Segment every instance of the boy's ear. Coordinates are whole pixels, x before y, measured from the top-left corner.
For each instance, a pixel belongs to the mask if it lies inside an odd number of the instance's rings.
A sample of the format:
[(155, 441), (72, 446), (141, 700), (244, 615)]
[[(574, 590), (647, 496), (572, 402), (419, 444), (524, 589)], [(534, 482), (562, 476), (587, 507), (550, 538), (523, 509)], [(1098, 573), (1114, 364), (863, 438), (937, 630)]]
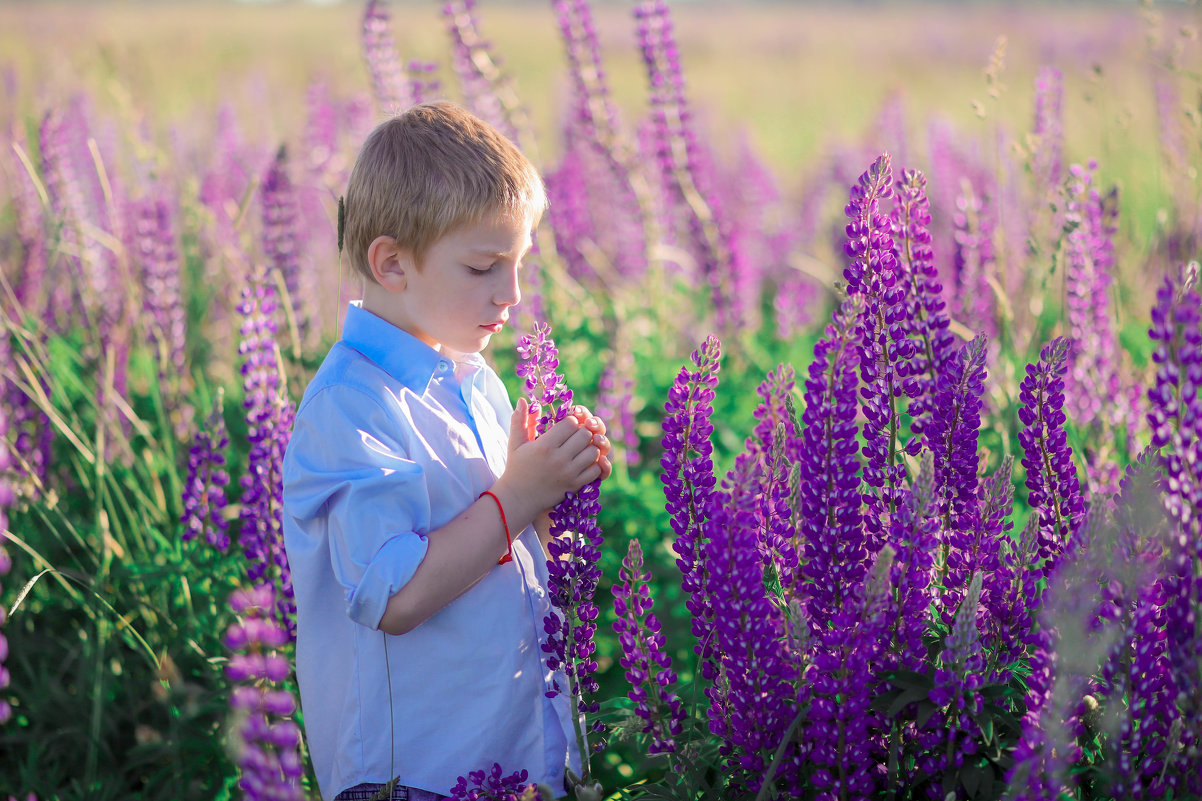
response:
[(386, 290), (398, 292), (405, 288), (407, 274), (415, 268), (412, 252), (406, 248), (402, 248), (394, 237), (380, 236), (372, 241), (367, 251), (367, 261), (373, 277)]

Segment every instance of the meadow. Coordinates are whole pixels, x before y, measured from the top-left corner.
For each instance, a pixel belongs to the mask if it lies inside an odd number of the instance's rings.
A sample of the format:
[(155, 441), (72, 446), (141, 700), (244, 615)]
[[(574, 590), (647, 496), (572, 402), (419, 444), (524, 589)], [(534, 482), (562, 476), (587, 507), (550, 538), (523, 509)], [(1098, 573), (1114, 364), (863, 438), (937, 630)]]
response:
[[(763, 4), (372, 2), (331, 5), (101, 2), (0, 3), (0, 574), (0, 799), (317, 798), (291, 666), (295, 616), (280, 532), (280, 466), (296, 404), (356, 290), (338, 253), (337, 205), (359, 142), (380, 118), (426, 98), (460, 101), (513, 138), (543, 170), (550, 199), (518, 312), (485, 354), (510, 389), (564, 415), (550, 367), (609, 424), (615, 475), (556, 509), (554, 647), (590, 738), (572, 796), (584, 799), (1202, 799), (1202, 293), (1198, 287), (1202, 65), (1197, 4)], [(516, 765), (467, 765), (456, 799), (535, 799)]]

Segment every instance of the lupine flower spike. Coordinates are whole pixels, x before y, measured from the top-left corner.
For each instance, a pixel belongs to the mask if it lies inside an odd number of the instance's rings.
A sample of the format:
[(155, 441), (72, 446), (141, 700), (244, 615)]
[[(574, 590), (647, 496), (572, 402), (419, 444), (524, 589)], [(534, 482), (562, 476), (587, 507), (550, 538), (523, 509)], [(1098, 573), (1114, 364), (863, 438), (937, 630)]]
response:
[(224, 513), (227, 503), (226, 488), (230, 480), (226, 467), (225, 451), (229, 443), (223, 412), (223, 391), (219, 389), (214, 400), (213, 409), (203, 425), (197, 429), (189, 455), (189, 471), (183, 494), (182, 539), (187, 542), (202, 534), (209, 545), (224, 553), (229, 547), (229, 538), (226, 532), (228, 524)]
[(635, 705), (635, 712), (643, 724), (640, 732), (649, 735), (648, 754), (675, 752), (676, 748), (675, 736), (681, 734), (684, 712), (681, 701), (670, 688), (676, 681), (670, 658), (664, 650), (664, 637), (660, 631), (660, 624), (652, 610), (653, 602), (650, 591), (651, 573), (644, 568), (642, 548), (637, 539), (631, 539), (619, 576), (620, 580), (613, 588), (615, 620), (614, 629), (622, 649), (621, 665), (632, 688), (628, 695)]
[(265, 581), (280, 588), (278, 616), (294, 636), (295, 630), (295, 606), (282, 532), (282, 462), (296, 411), (282, 377), (275, 338), (277, 306), (274, 286), (262, 271), (251, 278), (238, 309), (242, 316), (240, 353), (243, 357), (242, 371), (245, 409), (250, 447), (247, 459), (247, 470), (241, 481), (240, 541), (247, 560), (247, 576), (255, 585)]
[(239, 784), (247, 799), (258, 801), (301, 801), (304, 797), (301, 787), (303, 767), (299, 754), (300, 730), (292, 718), (296, 711), (295, 699), (289, 691), (277, 687), (291, 673), (288, 659), (277, 651), (289, 642), (290, 634), (272, 619), (275, 606), (272, 589), (265, 584), (250, 589), (237, 591), (230, 597), (230, 608), (240, 619), (227, 630), (225, 642), (233, 654), (226, 669), (227, 676), (234, 684), (230, 702), (234, 719), (235, 757), (241, 769)]
[[(566, 496), (551, 512), (551, 535), (548, 565), (550, 599), (558, 611), (544, 620), (547, 637), (548, 665), (553, 669), (562, 668), (568, 679), (574, 721), (585, 781), (591, 778), (586, 732), (579, 730), (580, 716), (594, 715), (599, 709), (598, 702), (585, 700), (597, 692), (595, 645), (593, 641), (598, 613), (593, 598), (601, 572), (598, 564), (602, 534), (597, 524), (599, 479)], [(517, 347), (521, 360), (517, 372), (524, 380), (532, 405), (539, 405), (543, 411), (539, 426), (540, 433), (571, 412), (572, 394), (558, 372), (558, 352), (546, 324), (538, 324), (532, 334), (523, 337)], [(596, 719), (590, 728), (595, 734), (604, 731), (604, 724)]]
[(702, 525), (709, 497), (716, 484), (712, 460), (713, 447), (710, 438), (714, 428), (710, 420), (720, 366), (721, 342), (712, 335), (692, 355), (693, 370), (686, 366), (681, 369), (668, 395), (663, 423), (661, 475), (671, 526), (676, 538), (673, 546), (682, 575), (682, 591), (687, 594), (685, 604), (691, 614), (692, 632), (697, 639), (696, 651), (702, 659), (701, 672), (705, 678), (712, 679), (717, 675), (711, 658), (713, 614), (708, 595), (708, 568), (703, 557), (704, 544)]

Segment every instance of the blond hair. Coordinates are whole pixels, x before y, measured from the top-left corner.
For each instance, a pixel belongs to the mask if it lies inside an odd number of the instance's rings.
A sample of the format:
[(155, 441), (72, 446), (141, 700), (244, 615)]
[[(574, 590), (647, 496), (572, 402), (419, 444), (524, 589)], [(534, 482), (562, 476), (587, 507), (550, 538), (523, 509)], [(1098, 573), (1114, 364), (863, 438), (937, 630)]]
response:
[(537, 223), (546, 207), (545, 189), (538, 172), (516, 146), (489, 124), (453, 103), (441, 101), (416, 105), (378, 125), (365, 139), (350, 176), (345, 201), (344, 245), (352, 267), (367, 280), (374, 281), (367, 258), (368, 246), (380, 235), (395, 237), (400, 246), (411, 251), (419, 264), (430, 247), (443, 236), (461, 226), (477, 222), (490, 214), (511, 214)]

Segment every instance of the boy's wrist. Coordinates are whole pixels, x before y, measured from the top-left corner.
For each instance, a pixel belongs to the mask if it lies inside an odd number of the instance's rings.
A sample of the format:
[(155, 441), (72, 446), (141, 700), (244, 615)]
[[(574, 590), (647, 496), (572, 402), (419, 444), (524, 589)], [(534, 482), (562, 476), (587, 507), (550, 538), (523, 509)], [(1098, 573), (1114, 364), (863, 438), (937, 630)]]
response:
[(525, 496), (507, 483), (503, 477), (496, 481), (490, 490), (501, 505), (505, 512), (511, 530), (515, 536), (533, 522), (540, 510), (534, 507)]

